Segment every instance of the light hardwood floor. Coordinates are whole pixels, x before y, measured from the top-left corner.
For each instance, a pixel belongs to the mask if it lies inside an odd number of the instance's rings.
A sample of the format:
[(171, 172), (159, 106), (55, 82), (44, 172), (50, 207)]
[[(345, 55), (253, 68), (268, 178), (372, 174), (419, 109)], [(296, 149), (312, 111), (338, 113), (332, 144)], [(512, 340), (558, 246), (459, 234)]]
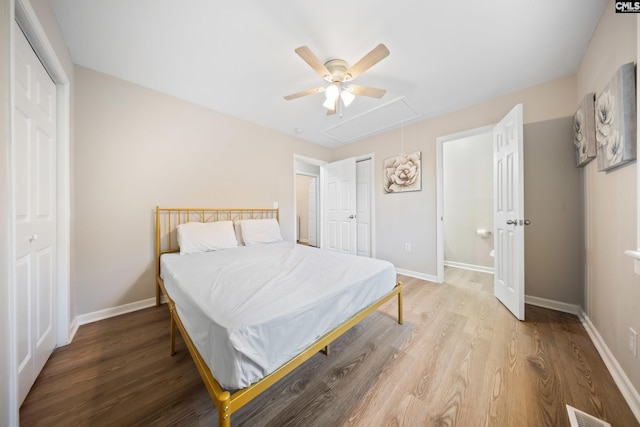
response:
[[(610, 422), (614, 426), (639, 426), (577, 317), (532, 306), (526, 307), (526, 321), (519, 322), (492, 296), (492, 275), (447, 268), (445, 285), (400, 276), (405, 288), (405, 326), (394, 322), (396, 306), (392, 301), (333, 344), (330, 357), (319, 354), (232, 417), (232, 426), (284, 425), (325, 426), (569, 426), (565, 403)], [(216, 411), (180, 338), (176, 357), (168, 356), (168, 312), (164, 305), (82, 326), (72, 344), (55, 351), (20, 410), (21, 425), (63, 426), (176, 425), (187, 426), (216, 425)]]

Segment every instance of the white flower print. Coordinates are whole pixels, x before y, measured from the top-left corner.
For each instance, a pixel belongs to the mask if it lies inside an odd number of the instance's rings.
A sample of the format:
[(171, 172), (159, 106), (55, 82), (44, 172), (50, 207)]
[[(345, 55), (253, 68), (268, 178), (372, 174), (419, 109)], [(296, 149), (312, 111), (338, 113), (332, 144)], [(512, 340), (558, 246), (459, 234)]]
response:
[(615, 107), (615, 99), (610, 92), (604, 92), (598, 99), (595, 107), (596, 125), (596, 141), (602, 146), (606, 146), (611, 135), (614, 119)]
[(420, 168), (420, 152), (416, 152), (405, 156), (400, 156), (386, 159), (384, 163), (384, 176), (385, 174), (384, 191), (388, 193), (415, 190), (419, 190)]

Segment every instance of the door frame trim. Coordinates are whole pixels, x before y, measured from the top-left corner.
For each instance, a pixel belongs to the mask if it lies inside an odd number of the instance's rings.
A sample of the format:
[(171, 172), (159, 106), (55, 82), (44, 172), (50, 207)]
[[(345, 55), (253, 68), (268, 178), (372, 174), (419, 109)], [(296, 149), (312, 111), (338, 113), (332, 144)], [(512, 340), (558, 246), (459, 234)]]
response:
[[(70, 236), (71, 230), (70, 211), (71, 213), (70, 169), (70, 81), (32, 6), (28, 0), (15, 0), (10, 8), (10, 41), (9, 45), (11, 90), (10, 99), (11, 103), (9, 125), (11, 127), (15, 99), (13, 87), (13, 57), (15, 49), (14, 31), (21, 29), (56, 86), (56, 237), (56, 293), (55, 297), (56, 319), (56, 346), (69, 344), (77, 328), (77, 322), (71, 320), (70, 278), (71, 242)], [(19, 415), (17, 384), (17, 371), (16, 348), (17, 343), (14, 304), (8, 304), (10, 327), (9, 345), (10, 349), (10, 407), (13, 412), (9, 415), (10, 425), (18, 425)], [(13, 178), (10, 172), (9, 231), (9, 259), (12, 260), (9, 267), (9, 302), (15, 297), (15, 267), (13, 263), (15, 256), (15, 219), (13, 215)], [(13, 135), (9, 141), (11, 153), (13, 145)]]
[[(319, 225), (318, 218), (319, 216), (318, 211), (318, 207), (320, 204), (319, 198), (320, 176), (312, 173), (296, 171), (294, 174), (296, 178), (298, 176), (303, 176), (315, 179), (316, 195), (316, 244), (318, 243), (319, 237)], [(295, 208), (294, 213), (294, 218), (296, 222), (296, 226), (298, 225), (297, 220), (299, 215), (297, 209), (297, 180), (296, 185), (294, 197), (294, 204)], [(296, 238), (296, 242), (301, 240)], [(295, 236), (297, 236), (297, 231)]]
[(436, 218), (437, 224), (436, 252), (437, 256), (437, 260), (436, 264), (437, 270), (437, 283), (444, 283), (444, 227), (442, 218), (444, 214), (444, 194), (443, 171), (443, 149), (444, 143), (472, 136), (491, 132), (497, 123), (442, 136), (436, 138), (436, 145), (437, 151), (436, 155), (437, 205), (437, 214)]

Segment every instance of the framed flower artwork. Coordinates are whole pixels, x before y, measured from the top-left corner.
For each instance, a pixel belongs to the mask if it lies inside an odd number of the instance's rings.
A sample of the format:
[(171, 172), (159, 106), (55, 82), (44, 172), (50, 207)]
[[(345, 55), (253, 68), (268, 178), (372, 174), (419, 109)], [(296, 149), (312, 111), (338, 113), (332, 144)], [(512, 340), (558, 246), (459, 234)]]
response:
[(573, 139), (576, 155), (576, 163), (577, 167), (582, 167), (595, 158), (597, 153), (596, 146), (594, 104), (595, 94), (591, 93), (584, 97), (578, 109), (574, 115), (573, 128)]
[(405, 155), (400, 155), (385, 159), (383, 167), (383, 184), (385, 193), (396, 193), (421, 190), (421, 153), (418, 151)]
[(628, 63), (621, 67), (603, 90), (597, 97), (595, 103), (595, 131), (597, 150), (597, 163), (599, 171), (608, 171), (636, 159), (636, 111), (635, 88), (635, 67), (633, 63)]

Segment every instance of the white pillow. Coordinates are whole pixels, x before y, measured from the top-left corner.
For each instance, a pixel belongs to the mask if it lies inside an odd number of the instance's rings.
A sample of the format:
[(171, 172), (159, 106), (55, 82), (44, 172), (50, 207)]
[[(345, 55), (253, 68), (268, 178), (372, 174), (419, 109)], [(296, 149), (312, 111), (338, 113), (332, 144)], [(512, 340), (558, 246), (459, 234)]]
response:
[(197, 222), (190, 222), (178, 225), (177, 230), (177, 238), (181, 255), (195, 253), (224, 249), (236, 247), (237, 243), (232, 221), (220, 221), (207, 223)]
[(269, 219), (245, 220), (240, 221), (242, 238), (246, 246), (251, 245), (278, 242), (283, 240), (281, 236), (279, 224), (275, 218)]

